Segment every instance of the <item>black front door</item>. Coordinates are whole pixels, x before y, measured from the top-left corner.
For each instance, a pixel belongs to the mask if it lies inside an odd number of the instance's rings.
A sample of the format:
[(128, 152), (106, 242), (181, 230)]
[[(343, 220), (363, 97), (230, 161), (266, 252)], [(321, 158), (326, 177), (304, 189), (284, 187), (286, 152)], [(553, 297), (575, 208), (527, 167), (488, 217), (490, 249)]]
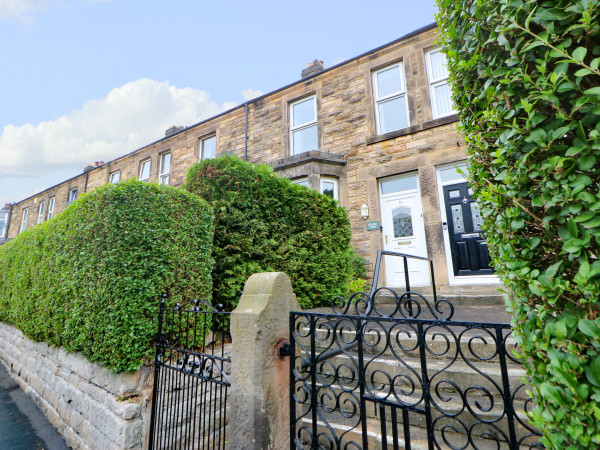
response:
[(493, 270), (490, 266), (490, 259), (484, 234), (481, 230), (482, 220), (478, 206), (472, 197), (472, 192), (466, 182), (443, 187), (446, 206), (447, 222), (449, 234), (453, 267), (455, 276), (486, 275), (492, 274)]

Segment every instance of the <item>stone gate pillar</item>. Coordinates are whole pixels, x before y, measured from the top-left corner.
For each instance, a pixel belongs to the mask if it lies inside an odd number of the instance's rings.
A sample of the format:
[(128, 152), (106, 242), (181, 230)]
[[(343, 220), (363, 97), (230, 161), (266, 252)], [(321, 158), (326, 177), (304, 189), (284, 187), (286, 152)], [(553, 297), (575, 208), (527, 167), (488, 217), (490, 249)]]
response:
[(247, 281), (238, 306), (231, 314), (231, 323), (232, 349), (230, 442), (232, 449), (278, 449), (289, 448), (289, 357), (279, 357), (278, 348), (289, 339), (289, 312), (300, 310), (288, 276), (280, 272), (253, 274)]

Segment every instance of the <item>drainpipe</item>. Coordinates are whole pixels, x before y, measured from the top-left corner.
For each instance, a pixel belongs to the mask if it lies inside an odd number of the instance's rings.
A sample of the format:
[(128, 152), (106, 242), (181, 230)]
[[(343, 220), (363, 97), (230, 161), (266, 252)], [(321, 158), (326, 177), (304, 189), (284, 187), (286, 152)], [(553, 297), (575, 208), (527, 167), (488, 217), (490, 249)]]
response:
[(85, 178), (84, 189), (84, 193), (87, 192), (87, 188), (89, 175), (89, 171), (85, 173), (86, 177)]
[(9, 228), (10, 230), (10, 224), (12, 216), (13, 203), (9, 203), (8, 216), (5, 235), (4, 240), (4, 242), (7, 242), (8, 238)]
[(245, 105), (245, 133), (244, 152), (244, 161), (248, 161), (248, 102), (246, 102)]

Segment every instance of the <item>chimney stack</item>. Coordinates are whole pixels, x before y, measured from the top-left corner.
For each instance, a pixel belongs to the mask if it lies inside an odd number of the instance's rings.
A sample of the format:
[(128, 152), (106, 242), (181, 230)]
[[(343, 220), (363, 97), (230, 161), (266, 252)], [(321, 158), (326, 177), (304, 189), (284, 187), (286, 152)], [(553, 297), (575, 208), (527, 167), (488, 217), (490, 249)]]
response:
[(170, 136), (186, 128), (183, 126), (177, 126), (173, 125), (165, 131), (165, 136)]
[(302, 78), (305, 78), (311, 76), (320, 72), (324, 70), (324, 66), (322, 61), (316, 60), (315, 60), (311, 63), (307, 64), (306, 68), (302, 70), (301, 75)]

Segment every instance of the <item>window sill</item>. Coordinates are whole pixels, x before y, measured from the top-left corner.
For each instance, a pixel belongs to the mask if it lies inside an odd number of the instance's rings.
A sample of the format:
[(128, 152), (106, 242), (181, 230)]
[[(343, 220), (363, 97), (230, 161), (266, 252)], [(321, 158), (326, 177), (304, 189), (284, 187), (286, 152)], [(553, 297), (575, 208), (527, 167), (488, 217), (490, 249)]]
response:
[(368, 145), (399, 137), (404, 136), (440, 126), (458, 121), (458, 117), (456, 113), (448, 116), (425, 122), (420, 124), (379, 135), (377, 135), (367, 138), (366, 143)]

